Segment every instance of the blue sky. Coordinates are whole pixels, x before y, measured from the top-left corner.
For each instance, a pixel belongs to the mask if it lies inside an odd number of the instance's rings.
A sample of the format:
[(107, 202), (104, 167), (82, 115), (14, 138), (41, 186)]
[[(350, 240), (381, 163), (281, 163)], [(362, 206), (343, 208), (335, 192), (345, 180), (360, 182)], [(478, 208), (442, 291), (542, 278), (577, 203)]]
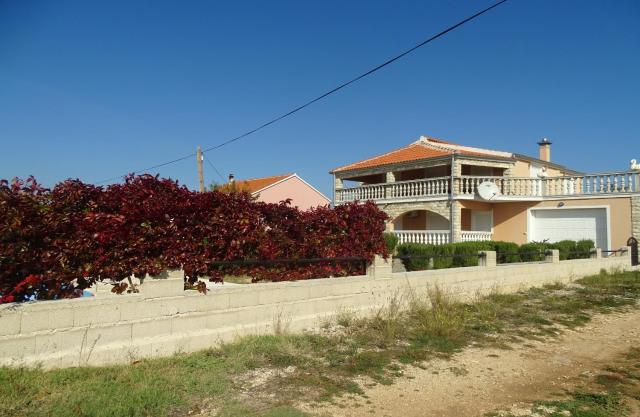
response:
[[(490, 3), (480, 0), (389, 2), (232, 1), (0, 1), (0, 178), (34, 175), (48, 187), (68, 177), (95, 182), (188, 154), (200, 143), (204, 148), (245, 132), (385, 60)], [(640, 157), (640, 3), (636, 1), (513, 0), (378, 73), (284, 121), (207, 156), (225, 176), (231, 171), (240, 179), (295, 171), (329, 196), (331, 192), (329, 169), (399, 147), (425, 134), (469, 145), (537, 155), (536, 141), (545, 135), (553, 141), (553, 161), (591, 172), (627, 169), (629, 159)], [(159, 169), (160, 175), (177, 179), (193, 188), (198, 183), (194, 158)], [(205, 163), (206, 182), (221, 180)]]

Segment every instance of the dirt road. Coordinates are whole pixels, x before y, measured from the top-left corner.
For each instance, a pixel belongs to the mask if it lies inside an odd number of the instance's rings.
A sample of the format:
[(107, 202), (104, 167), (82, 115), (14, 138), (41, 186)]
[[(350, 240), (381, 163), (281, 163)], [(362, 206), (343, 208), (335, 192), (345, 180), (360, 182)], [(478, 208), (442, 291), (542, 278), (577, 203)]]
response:
[(634, 346), (640, 346), (640, 310), (634, 309), (626, 312), (595, 316), (589, 324), (574, 331), (567, 331), (556, 339), (543, 342), (530, 342), (523, 345), (516, 345), (513, 350), (481, 349), (467, 349), (448, 360), (438, 360), (425, 363), (425, 369), (411, 367), (406, 370), (405, 376), (389, 386), (379, 385), (366, 389), (366, 397), (340, 399), (338, 404), (314, 411), (337, 417), (470, 417), (481, 416), (490, 411), (509, 408), (513, 405), (547, 398), (561, 392), (563, 388), (572, 389), (577, 377), (596, 372)]

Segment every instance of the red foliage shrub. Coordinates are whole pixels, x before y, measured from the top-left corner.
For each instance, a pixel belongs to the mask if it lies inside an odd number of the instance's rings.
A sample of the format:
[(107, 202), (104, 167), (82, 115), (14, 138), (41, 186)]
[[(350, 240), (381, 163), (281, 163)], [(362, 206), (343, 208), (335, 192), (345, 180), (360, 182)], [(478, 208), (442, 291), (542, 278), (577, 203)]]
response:
[(248, 193), (193, 192), (171, 180), (144, 175), (128, 177), (123, 184), (110, 185), (105, 189), (73, 180), (64, 181), (50, 190), (42, 188), (32, 177), (24, 181), (0, 181), (0, 302), (24, 301), (32, 297), (43, 299), (73, 297), (100, 280), (119, 282), (131, 276), (156, 275), (166, 269), (184, 268), (187, 281), (194, 283), (201, 276), (220, 282), (225, 275), (251, 275), (255, 281), (266, 279), (275, 281), (349, 275), (363, 273), (361, 264), (352, 262), (328, 262), (308, 263), (220, 265), (220, 261), (237, 261), (349, 257), (360, 257), (370, 261), (375, 254), (387, 255), (382, 236), (386, 216), (372, 203), (342, 205), (334, 209), (322, 207), (303, 212), (291, 207), (288, 202), (269, 204), (254, 201)]

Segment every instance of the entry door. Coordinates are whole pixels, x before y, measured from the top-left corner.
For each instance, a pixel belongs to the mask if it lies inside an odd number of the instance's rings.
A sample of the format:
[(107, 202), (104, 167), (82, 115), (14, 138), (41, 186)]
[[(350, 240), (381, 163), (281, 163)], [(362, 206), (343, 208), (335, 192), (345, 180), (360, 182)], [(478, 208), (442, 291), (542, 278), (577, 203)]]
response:
[(492, 232), (492, 211), (477, 211), (473, 210), (471, 214), (471, 227), (472, 231), (481, 231)]

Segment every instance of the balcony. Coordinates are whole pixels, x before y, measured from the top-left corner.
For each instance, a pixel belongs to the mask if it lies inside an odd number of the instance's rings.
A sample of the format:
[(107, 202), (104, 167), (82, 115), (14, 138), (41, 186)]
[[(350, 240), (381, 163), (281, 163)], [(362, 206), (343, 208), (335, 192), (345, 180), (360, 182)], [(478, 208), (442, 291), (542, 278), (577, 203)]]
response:
[(433, 178), (371, 185), (340, 189), (336, 189), (336, 203), (341, 203), (359, 200), (386, 201), (384, 200), (399, 201), (422, 199), (440, 199), (448, 197), (449, 191), (450, 177)]
[(441, 177), (399, 182), (375, 184), (349, 188), (339, 189), (335, 191), (336, 204), (359, 200), (371, 200), (377, 202), (395, 202), (440, 200), (448, 198), (453, 180), (453, 196), (458, 199), (478, 199), (477, 186), (485, 181), (495, 183), (499, 192), (490, 200), (495, 201), (538, 201), (548, 198), (623, 194), (640, 193), (640, 172), (623, 172), (619, 173), (593, 174), (578, 176), (552, 177), (539, 178), (519, 177), (475, 176)]

